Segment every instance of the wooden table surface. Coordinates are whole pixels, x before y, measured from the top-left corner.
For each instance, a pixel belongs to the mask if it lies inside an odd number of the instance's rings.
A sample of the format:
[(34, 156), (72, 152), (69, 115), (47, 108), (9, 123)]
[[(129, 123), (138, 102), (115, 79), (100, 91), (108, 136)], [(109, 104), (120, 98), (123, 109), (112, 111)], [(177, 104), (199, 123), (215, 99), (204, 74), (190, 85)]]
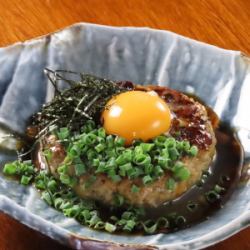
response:
[[(180, 34), (195, 39), (228, 49), (240, 50), (247, 54), (250, 54), (250, 0), (160, 0), (156, 1), (152, 0), (84, 0), (31, 0), (27, 1), (15, 0), (0, 0), (0, 46), (5, 46), (14, 42), (21, 41), (48, 33), (72, 24), (76, 22), (87, 22), (119, 26), (146, 26), (161, 29), (166, 29)], [(48, 250), (67, 249), (56, 242), (22, 225), (4, 214), (0, 214), (0, 250), (37, 250), (44, 249)], [(214, 246), (207, 248), (210, 250), (250, 250), (250, 227), (228, 239)]]

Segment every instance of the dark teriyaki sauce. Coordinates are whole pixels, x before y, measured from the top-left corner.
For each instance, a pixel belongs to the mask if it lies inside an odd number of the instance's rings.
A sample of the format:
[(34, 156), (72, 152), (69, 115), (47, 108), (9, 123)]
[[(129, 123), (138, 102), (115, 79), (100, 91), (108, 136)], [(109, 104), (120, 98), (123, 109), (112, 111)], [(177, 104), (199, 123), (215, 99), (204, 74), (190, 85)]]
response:
[[(220, 124), (218, 128), (215, 131), (217, 141), (215, 157), (208, 170), (204, 172), (200, 181), (189, 190), (177, 199), (166, 203), (156, 208), (145, 208), (145, 214), (141, 219), (143, 221), (150, 220), (155, 221), (160, 217), (166, 217), (169, 222), (169, 227), (160, 229), (156, 233), (167, 233), (189, 227), (195, 224), (208, 219), (218, 210), (222, 208), (232, 193), (239, 182), (241, 175), (242, 167), (243, 151), (241, 146), (235, 135), (234, 131), (224, 124)], [(105, 207), (99, 204), (101, 214), (104, 219), (114, 215), (118, 216), (122, 213), (122, 209), (120, 209)]]
[[(166, 216), (170, 214), (176, 214), (175, 219), (172, 224), (172, 230), (178, 229), (178, 216), (183, 216), (184, 220), (180, 228), (191, 226), (193, 224), (209, 218), (215, 211), (223, 207), (223, 206), (235, 188), (240, 179), (242, 167), (242, 156), (243, 152), (241, 146), (237, 140), (233, 131), (223, 124), (215, 131), (217, 140), (216, 151), (216, 156), (209, 169), (203, 175), (200, 182), (193, 187), (179, 198), (171, 202), (169, 202), (155, 209), (146, 209), (146, 217), (155, 220), (159, 215)], [(217, 197), (213, 196), (214, 192), (209, 192), (214, 190), (216, 185), (220, 187), (221, 189)], [(209, 197), (210, 194), (213, 197)]]

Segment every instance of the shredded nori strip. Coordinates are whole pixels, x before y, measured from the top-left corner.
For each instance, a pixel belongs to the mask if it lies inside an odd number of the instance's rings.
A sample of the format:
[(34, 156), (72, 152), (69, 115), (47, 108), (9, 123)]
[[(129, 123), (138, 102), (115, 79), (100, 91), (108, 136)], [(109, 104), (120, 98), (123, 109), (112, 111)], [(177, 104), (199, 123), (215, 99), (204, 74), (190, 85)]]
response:
[[(33, 125), (37, 125), (40, 131), (37, 136), (38, 138), (44, 135), (51, 126), (62, 127), (66, 127), (72, 132), (81, 130), (80, 129), (86, 120), (94, 120), (97, 124), (100, 123), (100, 115), (108, 100), (113, 96), (124, 91), (128, 91), (128, 88), (121, 85), (116, 82), (87, 74), (79, 73), (71, 71), (59, 70), (54, 71), (46, 68), (45, 73), (55, 89), (55, 95), (52, 101), (44, 105), (41, 110), (33, 118)], [(59, 90), (59, 81), (63, 81), (70, 86), (65, 90)], [(72, 80), (70, 79), (72, 75), (80, 80)]]

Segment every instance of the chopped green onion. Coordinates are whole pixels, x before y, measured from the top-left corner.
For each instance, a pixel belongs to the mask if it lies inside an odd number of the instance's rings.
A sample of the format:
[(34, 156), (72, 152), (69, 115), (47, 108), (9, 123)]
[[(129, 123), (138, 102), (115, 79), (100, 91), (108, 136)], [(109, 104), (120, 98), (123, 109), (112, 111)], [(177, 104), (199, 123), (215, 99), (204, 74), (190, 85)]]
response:
[(178, 168), (174, 167), (173, 172), (175, 178), (181, 181), (185, 181), (186, 180), (190, 177), (191, 173), (190, 173), (189, 169), (188, 169), (185, 167), (180, 167)]
[(157, 223), (154, 222), (150, 220), (146, 221), (143, 223), (142, 224), (144, 231), (148, 234), (152, 234), (156, 231), (157, 227)]
[(100, 159), (96, 158), (97, 159), (93, 159), (92, 164), (92, 166), (98, 167), (100, 164)]
[(107, 172), (108, 177), (112, 179), (113, 176), (116, 175), (116, 171), (115, 168), (109, 168)]
[(91, 218), (87, 221), (87, 224), (91, 227), (98, 223), (100, 220), (101, 222), (101, 220), (98, 215), (97, 212), (98, 211), (91, 211), (90, 214), (91, 214)]
[(136, 193), (140, 191), (140, 188), (134, 184), (133, 184), (131, 188), (131, 191), (132, 193)]
[(105, 166), (105, 162), (100, 162), (98, 166), (96, 171), (94, 172), (97, 173), (106, 173), (109, 168), (106, 164)]
[(96, 152), (92, 149), (90, 149), (88, 150), (86, 156), (87, 154), (87, 158), (90, 162), (91, 161), (96, 158)]
[(132, 164), (131, 163), (127, 163), (123, 165), (120, 165), (119, 167), (120, 171), (119, 172), (120, 176), (124, 176), (122, 177), (126, 176), (127, 172), (132, 169), (133, 169)]
[(125, 160), (128, 162), (132, 161), (133, 155), (133, 151), (131, 149), (128, 149), (124, 150), (124, 152), (122, 154)]
[(62, 165), (57, 168), (57, 172), (60, 174), (66, 174), (68, 170), (68, 166), (65, 164)]
[(5, 164), (3, 169), (3, 173), (7, 175), (13, 175), (17, 174), (17, 167), (14, 161), (13, 163), (9, 163)]
[(106, 138), (107, 147), (109, 148), (113, 148), (114, 144), (114, 140), (112, 135), (108, 135)]
[(84, 144), (87, 145), (91, 145), (96, 142), (97, 136), (95, 134), (91, 133), (87, 134), (82, 138), (84, 139), (82, 139)]
[(144, 172), (147, 176), (148, 175), (152, 173), (154, 168), (152, 164), (148, 164), (143, 166), (144, 168)]
[(147, 153), (151, 151), (154, 147), (155, 145), (152, 143), (141, 143), (140, 146), (142, 149), (143, 153)]
[(134, 154), (137, 155), (139, 155), (144, 154), (143, 149), (140, 145), (136, 145), (138, 146), (135, 146), (134, 150)]
[(80, 209), (79, 205), (73, 205), (72, 207), (63, 209), (63, 212), (65, 216), (69, 217), (73, 217), (73, 218), (77, 216), (78, 216), (79, 212), (80, 214)]
[(120, 182), (121, 181), (121, 177), (118, 175), (113, 175), (109, 177), (111, 178), (113, 182)]
[(73, 177), (68, 176), (70, 175), (64, 174), (60, 174), (59, 179), (60, 177), (60, 180), (62, 183), (71, 187), (75, 185), (76, 183), (76, 179)]
[(216, 186), (215, 184), (214, 191), (219, 194), (223, 192), (224, 190), (225, 192), (225, 188), (222, 187), (217, 184)]
[(155, 144), (160, 147), (164, 146), (165, 141), (166, 143), (167, 138), (164, 136), (159, 136), (155, 138), (154, 141)]
[(106, 222), (105, 225), (105, 230), (111, 233), (115, 231), (116, 230), (116, 226), (110, 223)]
[(127, 171), (127, 175), (129, 179), (134, 179), (140, 176), (141, 174), (142, 176), (143, 171), (142, 169), (135, 167), (132, 168), (128, 170)]
[(183, 226), (186, 222), (186, 218), (183, 216), (177, 216), (175, 220), (175, 224), (179, 227)]
[(118, 147), (120, 146), (121, 147), (125, 145), (125, 139), (121, 137), (116, 137), (114, 141), (115, 146), (119, 146)]
[(129, 161), (130, 160), (126, 159), (126, 156), (122, 154), (123, 155), (118, 156), (118, 157), (115, 161), (116, 164), (118, 165), (122, 165), (128, 163)]
[(174, 190), (175, 188), (176, 183), (174, 179), (173, 178), (169, 178), (166, 182), (166, 188), (169, 190)]
[(107, 149), (105, 152), (106, 156), (109, 158), (113, 157), (116, 158), (117, 157), (117, 153), (115, 148), (111, 149)]
[(190, 175), (190, 171), (186, 168), (182, 162), (178, 161), (179, 162), (176, 162), (172, 170), (173, 172), (174, 177), (178, 180), (182, 181), (188, 179)]
[(157, 219), (157, 227), (160, 228), (167, 228), (169, 226), (169, 222), (167, 218), (163, 217), (161, 217)]
[(98, 131), (98, 136), (102, 138), (105, 138), (106, 134), (106, 133), (104, 128), (99, 128)]
[(89, 210), (85, 209), (82, 211), (81, 211), (79, 215), (78, 214), (79, 219), (83, 221), (85, 223), (91, 219), (91, 215)]
[(52, 205), (53, 204), (53, 200), (49, 192), (48, 191), (44, 191), (41, 196), (41, 198), (45, 201), (50, 205)]
[(105, 149), (105, 145), (100, 143), (99, 144), (95, 146), (95, 150), (99, 153), (103, 151)]
[(171, 160), (176, 161), (178, 158), (180, 154), (179, 154), (178, 150), (174, 147), (170, 148), (169, 149), (169, 155)]
[(182, 148), (187, 152), (189, 152), (190, 146), (190, 142), (188, 141), (183, 141), (182, 144)]
[(47, 149), (43, 151), (43, 155), (46, 157), (47, 161), (50, 161), (52, 158), (53, 154), (51, 150), (52, 149)]
[(142, 166), (142, 165), (146, 165), (151, 163), (151, 159), (149, 155), (143, 154), (138, 154), (134, 156), (134, 160), (133, 160), (135, 164)]
[(151, 176), (149, 175), (147, 175), (143, 177), (143, 181), (144, 185), (146, 185), (151, 184), (153, 180)]
[(177, 171), (177, 170), (182, 168), (185, 167), (183, 163), (184, 162), (178, 161), (174, 164), (173, 169), (173, 171)]
[(94, 229), (96, 229), (100, 230), (105, 228), (105, 223), (103, 221), (99, 221), (94, 225)]
[(121, 218), (125, 220), (129, 220), (133, 218), (134, 214), (130, 211), (125, 211), (124, 213), (123, 211)]
[(23, 175), (21, 178), (20, 184), (21, 183), (23, 185), (28, 185), (30, 182), (32, 178), (32, 176), (27, 176)]
[(119, 155), (123, 153), (125, 149), (124, 147), (118, 146), (119, 147), (115, 147), (116, 156), (117, 155)]
[(167, 138), (164, 144), (166, 146), (164, 147), (171, 148), (175, 148), (177, 143), (175, 139), (171, 137), (172, 138)]
[(57, 135), (60, 140), (63, 140), (69, 137), (69, 132), (68, 128), (64, 127), (62, 129), (61, 127), (58, 133), (57, 131)]
[(137, 223), (133, 220), (128, 220), (123, 228), (123, 230), (131, 232), (134, 228), (136, 224)]
[(158, 163), (161, 167), (165, 169), (166, 168), (168, 167), (170, 159), (167, 157), (159, 156), (158, 159)]
[(45, 182), (43, 180), (39, 180), (39, 179), (35, 181), (35, 184), (36, 188), (40, 189), (41, 190), (45, 190), (46, 188)]
[(58, 211), (62, 205), (64, 201), (61, 197), (57, 197), (59, 198), (55, 198), (54, 202), (54, 206)]
[(209, 203), (213, 203), (218, 200), (220, 199), (220, 195), (218, 193), (213, 190), (210, 191), (205, 194), (205, 196), (206, 198)]
[(71, 159), (76, 157), (80, 156), (81, 152), (81, 148), (76, 145), (74, 145), (69, 149), (68, 154), (68, 155)]
[(94, 121), (90, 120), (87, 120), (85, 124), (82, 129), (83, 129), (84, 132), (91, 132), (93, 129), (94, 131), (95, 125)]
[(117, 207), (118, 205), (118, 207), (123, 205), (125, 200), (123, 196), (119, 194), (116, 194), (114, 197), (114, 202)]
[(72, 206), (72, 202), (68, 200), (66, 200), (61, 204), (60, 208), (63, 212), (64, 209), (70, 208)]
[(162, 176), (164, 173), (163, 169), (160, 167), (162, 166), (156, 165), (154, 171), (156, 176)]
[(53, 192), (57, 189), (57, 182), (53, 179), (49, 181), (47, 185), (48, 189)]
[(194, 156), (196, 156), (198, 153), (198, 147), (194, 145), (188, 150), (189, 155)]

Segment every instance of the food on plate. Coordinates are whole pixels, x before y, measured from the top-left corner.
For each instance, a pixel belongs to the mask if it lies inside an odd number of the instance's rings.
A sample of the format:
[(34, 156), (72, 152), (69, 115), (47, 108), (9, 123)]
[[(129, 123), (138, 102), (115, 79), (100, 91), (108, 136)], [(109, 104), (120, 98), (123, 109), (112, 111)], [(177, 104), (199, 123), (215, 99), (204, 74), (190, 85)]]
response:
[[(210, 119), (207, 109), (199, 102), (181, 92), (164, 87), (150, 85), (146, 86), (134, 84), (130, 82), (116, 82), (88, 75), (65, 72), (70, 75), (79, 76), (79, 80), (74, 80), (64, 77), (64, 71), (53, 71), (46, 69), (48, 76), (55, 88), (55, 97), (48, 103), (43, 105), (40, 111), (33, 116), (27, 130), (28, 141), (33, 145), (28, 150), (31, 159), (25, 160), (29, 154), (21, 152), (19, 156), (22, 160), (6, 164), (3, 172), (8, 175), (18, 175), (22, 184), (26, 185), (32, 182), (42, 193), (42, 197), (46, 202), (62, 212), (67, 216), (75, 218), (82, 223), (97, 229), (104, 229), (109, 232), (120, 231), (143, 231), (147, 233), (164, 232), (169, 231), (171, 227), (175, 228), (180, 221), (185, 223), (185, 218), (181, 215), (171, 213), (167, 214), (163, 213), (151, 216), (152, 211), (161, 211), (164, 206), (181, 197), (197, 183), (202, 180), (204, 173), (210, 174), (208, 169), (214, 158), (216, 150), (216, 138), (214, 129), (217, 125), (216, 120)], [(68, 83), (69, 87), (60, 91), (57, 83), (58, 79)], [(210, 192), (208, 196), (212, 196), (222, 192), (223, 188), (217, 185), (217, 193)]]
[[(201, 178), (202, 171), (207, 169), (214, 155), (216, 141), (211, 123), (208, 118), (206, 110), (202, 105), (179, 92), (171, 90), (165, 87), (151, 87), (133, 86), (132, 88), (112, 97), (105, 105), (103, 111), (97, 117), (101, 117), (98, 125), (91, 121), (87, 121), (88, 130), (83, 124), (83, 133), (79, 133), (77, 138), (72, 140), (71, 144), (61, 142), (60, 135), (50, 134), (44, 137), (38, 153), (39, 160), (38, 164), (47, 165), (53, 175), (57, 178), (63, 178), (60, 174), (63, 168), (69, 168), (65, 171), (71, 178), (77, 178), (76, 183), (73, 188), (80, 197), (94, 199), (112, 205), (116, 194), (120, 195), (131, 205), (157, 206), (179, 196)], [(84, 164), (84, 174), (77, 175), (76, 164)], [(44, 151), (50, 151), (50, 158), (45, 164)], [(96, 178), (91, 185), (86, 185), (89, 179)], [(64, 126), (65, 133), (70, 133)], [(72, 151), (77, 154), (72, 156)]]

